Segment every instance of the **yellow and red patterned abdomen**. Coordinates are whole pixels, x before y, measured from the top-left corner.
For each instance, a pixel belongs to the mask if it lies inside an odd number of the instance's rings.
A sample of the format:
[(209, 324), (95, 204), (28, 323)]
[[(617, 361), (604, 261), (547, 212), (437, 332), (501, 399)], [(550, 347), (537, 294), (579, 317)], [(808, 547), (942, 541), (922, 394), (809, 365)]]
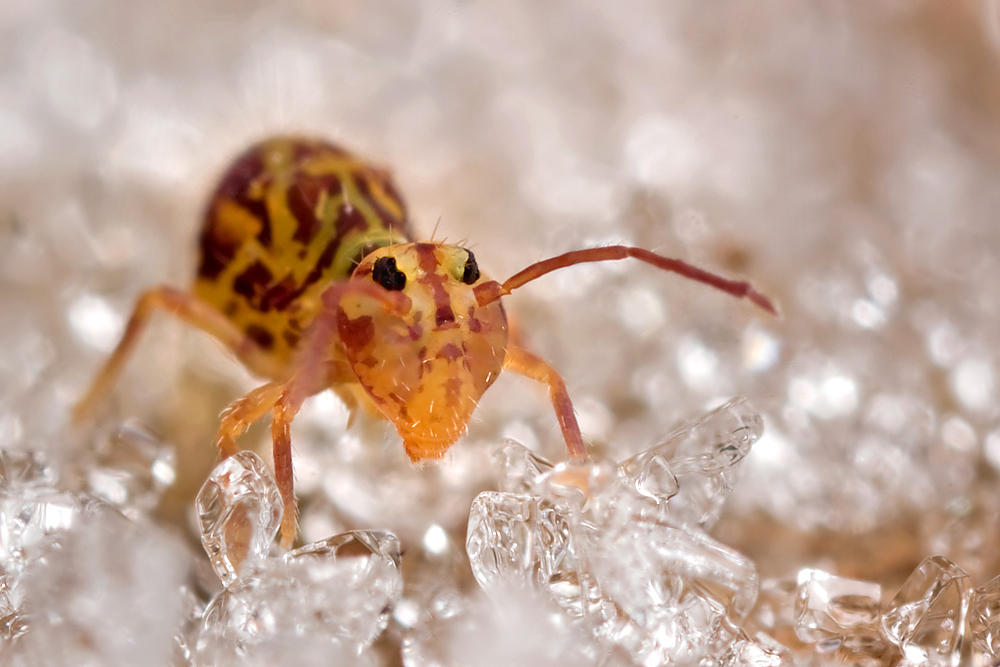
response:
[(320, 309), (320, 295), (331, 283), (346, 280), (363, 257), (375, 249), (410, 240), (410, 232), (404, 204), (387, 172), (364, 162), (332, 144), (316, 139), (276, 137), (257, 144), (235, 160), (223, 177), (209, 203), (200, 240), (200, 259), (193, 294), (217, 308), (278, 361), (289, 366), (304, 329), (311, 323)]

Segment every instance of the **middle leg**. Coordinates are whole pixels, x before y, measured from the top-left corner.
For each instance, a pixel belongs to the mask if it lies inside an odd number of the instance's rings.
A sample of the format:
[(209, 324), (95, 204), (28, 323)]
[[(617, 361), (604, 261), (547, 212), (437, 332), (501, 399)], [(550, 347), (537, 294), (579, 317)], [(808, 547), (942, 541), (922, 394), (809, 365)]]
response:
[(300, 376), (283, 383), (271, 382), (257, 388), (231, 404), (224, 412), (216, 440), (217, 445), (223, 458), (231, 456), (239, 450), (235, 439), (269, 411), (273, 412), (272, 429), (274, 473), (283, 506), (283, 515), (281, 525), (281, 543), (284, 548), (290, 548), (296, 535), (297, 519), (291, 449), (290, 426), (292, 420), (307, 397), (322, 390), (325, 386), (316, 386), (303, 389)]
[(251, 422), (271, 409), (274, 471), (284, 508), (281, 526), (281, 545), (287, 549), (292, 546), (297, 532), (297, 509), (295, 497), (290, 432), (291, 422), (307, 398), (335, 384), (351, 380), (350, 368), (345, 364), (337, 344), (336, 324), (340, 301), (346, 295), (365, 294), (380, 301), (388, 312), (406, 312), (410, 300), (401, 294), (389, 292), (362, 280), (332, 285), (324, 292), (322, 308), (307, 330), (298, 349), (291, 376), (286, 382), (266, 384), (232, 405), (231, 423), (220, 428), (219, 445), (225, 456), (227, 451), (235, 451), (235, 444), (226, 429), (241, 432), (239, 425), (247, 418)]
[(284, 383), (270, 382), (255, 389), (243, 397), (235, 401), (223, 412), (216, 439), (216, 444), (223, 458), (227, 458), (239, 451), (236, 440), (249, 426), (271, 410), (281, 395)]

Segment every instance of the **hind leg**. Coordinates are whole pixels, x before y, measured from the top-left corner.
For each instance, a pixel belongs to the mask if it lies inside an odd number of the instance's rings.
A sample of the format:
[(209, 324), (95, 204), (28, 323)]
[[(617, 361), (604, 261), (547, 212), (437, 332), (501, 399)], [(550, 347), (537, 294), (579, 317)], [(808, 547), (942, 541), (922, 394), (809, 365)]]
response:
[(96, 407), (107, 395), (117, 381), (126, 363), (133, 353), (154, 312), (162, 310), (209, 334), (237, 355), (253, 372), (269, 377), (281, 377), (286, 371), (284, 365), (274, 359), (243, 331), (213, 306), (189, 293), (169, 286), (159, 286), (141, 294), (119, 343), (95, 379), (89, 390), (73, 409), (73, 421), (78, 424), (91, 415)]

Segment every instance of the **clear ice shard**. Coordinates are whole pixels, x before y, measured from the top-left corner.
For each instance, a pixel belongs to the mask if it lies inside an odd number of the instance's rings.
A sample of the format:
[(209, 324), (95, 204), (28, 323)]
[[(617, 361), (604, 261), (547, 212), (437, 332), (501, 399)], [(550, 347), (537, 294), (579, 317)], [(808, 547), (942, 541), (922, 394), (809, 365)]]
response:
[(993, 667), (1000, 663), (1000, 575), (975, 590), (971, 604), (969, 615), (970, 627), (972, 635), (972, 659), (974, 667)]
[(708, 527), (715, 522), (735, 479), (734, 466), (744, 458), (763, 433), (763, 420), (744, 397), (736, 397), (691, 424), (679, 428), (662, 443), (621, 462), (618, 473), (643, 496), (660, 503), (667, 502), (669, 515), (677, 521)]
[(754, 563), (693, 527), (680, 524), (658, 510), (657, 504), (620, 480), (614, 466), (602, 462), (591, 464), (559, 464), (517, 488), (531, 489), (531, 493), (486, 492), (477, 497), (470, 514), (467, 548), (474, 576), (490, 596), (503, 596), (513, 589), (530, 588), (553, 601), (568, 617), (579, 621), (604, 642), (626, 652), (634, 662), (645, 664), (697, 662), (732, 634), (753, 605), (758, 590)]
[(798, 639), (794, 632), (796, 598), (798, 587), (794, 579), (787, 577), (765, 579), (760, 583), (757, 600), (748, 619), (749, 627), (766, 633), (782, 644), (788, 646), (796, 646)]
[[(316, 598), (313, 604), (318, 611), (305, 618), (310, 623), (317, 623), (313, 631), (321, 627), (332, 633), (343, 643), (356, 642), (359, 651), (373, 642), (386, 626), (391, 608), (399, 598), (402, 589), (400, 544), (396, 536), (386, 531), (350, 531), (298, 549), (285, 555), (284, 560), (290, 570), (299, 570), (326, 595), (326, 599)], [(330, 591), (342, 591), (354, 595), (328, 595)]]
[(38, 453), (0, 451), (0, 653), (3, 664), (168, 665), (173, 649), (172, 635), (181, 615), (174, 598), (188, 567), (188, 556), (173, 538), (149, 525), (134, 524), (106, 501), (86, 493), (57, 490), (57, 474)]
[(881, 596), (881, 587), (876, 583), (839, 577), (817, 569), (804, 569), (799, 572), (797, 580), (798, 584), (795, 608), (795, 632), (801, 641), (817, 644), (817, 649), (824, 653), (840, 647), (843, 637), (854, 634), (877, 621)]
[(7, 494), (20, 491), (32, 487), (41, 487), (50, 488), (55, 486), (57, 475), (55, 470), (40, 452), (24, 451), (0, 450), (0, 493)]
[(20, 577), (13, 573), (9, 574), (0, 568), (0, 654), (10, 652), (13, 645), (23, 636), (27, 629), (27, 623), (24, 617), (24, 587)]
[(188, 574), (190, 556), (178, 538), (147, 523), (133, 522), (105, 504), (102, 511), (83, 511), (70, 529), (59, 536), (58, 544), (30, 563), (23, 576), (25, 617), (29, 625), (17, 649), (34, 665), (99, 665), (103, 667), (166, 666), (173, 664), (174, 635), (181, 626), (184, 612), (182, 585)]
[(671, 468), (666, 458), (658, 454), (655, 448), (631, 457), (622, 462), (619, 467), (619, 472), (625, 481), (632, 483), (640, 494), (659, 502), (667, 501), (679, 492), (679, 483), (676, 475)]
[(283, 510), (280, 495), (276, 484), (260, 457), (250, 451), (241, 451), (221, 462), (213, 471), (199, 492), (196, 503), (202, 543), (217, 574), (225, 586), (231, 585), (248, 566), (265, 558), (279, 527)]
[(89, 511), (99, 509), (96, 501), (80, 494), (59, 491), (54, 486), (58, 477), (55, 470), (38, 452), (0, 450), (0, 655), (9, 654), (27, 631), (25, 575), (28, 568), (48, 551), (48, 547), (67, 531), (78, 524)]
[(972, 590), (969, 578), (961, 568), (942, 556), (931, 556), (922, 561), (884, 610), (882, 618), (882, 629), (888, 639), (902, 650), (907, 661), (914, 664), (938, 667), (958, 667)]
[(466, 547), (477, 579), (482, 587), (489, 592), (509, 585), (546, 586), (560, 573), (565, 559), (569, 558), (570, 538), (568, 520), (550, 503), (529, 495), (498, 492), (484, 492), (475, 499), (471, 508)]
[(791, 667), (794, 663), (789, 650), (762, 632), (752, 636), (741, 630), (736, 633), (736, 639), (725, 649), (719, 662), (725, 667)]
[(744, 619), (756, 600), (758, 583), (755, 566), (749, 559), (701, 532), (671, 524), (664, 520), (637, 518), (617, 530), (604, 533), (589, 546), (592, 567), (607, 592), (611, 593), (618, 604), (635, 617), (657, 613), (662, 605), (694, 595), (720, 607), (731, 620), (740, 621)]
[(0, 495), (0, 561), (8, 571), (19, 569), (24, 560), (24, 551), (38, 545), (50, 535), (70, 527), (78, 518), (78, 499), (72, 494), (39, 487), (19, 494)]
[(126, 423), (117, 428), (110, 436), (100, 441), (87, 470), (87, 481), (90, 491), (121, 510), (125, 515), (134, 518), (154, 508), (164, 490), (173, 482), (175, 475), (175, 456), (173, 448), (161, 442), (134, 424)]
[(466, 667), (472, 665), (481, 667), (616, 667), (630, 664), (606, 659), (598, 645), (585, 629), (569, 620), (536, 594), (522, 589), (487, 599), (471, 598), (456, 614), (441, 619), (406, 638), (402, 647), (403, 667)]
[(530, 450), (514, 440), (508, 440), (503, 443), (499, 453), (500, 465), (500, 476), (499, 489), (504, 492), (511, 493), (529, 493), (533, 488), (535, 479), (552, 470), (553, 464), (539, 457)]
[[(284, 556), (259, 563), (213, 600), (205, 611), (194, 647), (195, 665), (241, 664), (264, 664), (272, 656), (280, 655), (283, 664), (351, 664), (381, 633), (402, 590), (399, 543), (392, 533), (373, 531), (352, 531), (300, 548)], [(318, 655), (324, 661), (314, 662)]]

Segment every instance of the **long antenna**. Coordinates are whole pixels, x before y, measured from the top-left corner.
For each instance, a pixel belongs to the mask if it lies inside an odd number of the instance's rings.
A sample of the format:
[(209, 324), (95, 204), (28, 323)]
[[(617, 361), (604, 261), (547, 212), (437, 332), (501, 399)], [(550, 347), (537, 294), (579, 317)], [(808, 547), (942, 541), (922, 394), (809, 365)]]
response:
[(474, 291), (479, 305), (485, 305), (509, 294), (513, 290), (552, 271), (578, 264), (634, 258), (666, 271), (676, 273), (686, 278), (706, 284), (738, 298), (745, 298), (772, 315), (779, 316), (779, 311), (771, 300), (752, 286), (749, 282), (732, 280), (696, 267), (681, 260), (665, 257), (645, 249), (618, 245), (573, 251), (534, 263), (512, 276), (502, 284), (492, 281), (477, 286)]

